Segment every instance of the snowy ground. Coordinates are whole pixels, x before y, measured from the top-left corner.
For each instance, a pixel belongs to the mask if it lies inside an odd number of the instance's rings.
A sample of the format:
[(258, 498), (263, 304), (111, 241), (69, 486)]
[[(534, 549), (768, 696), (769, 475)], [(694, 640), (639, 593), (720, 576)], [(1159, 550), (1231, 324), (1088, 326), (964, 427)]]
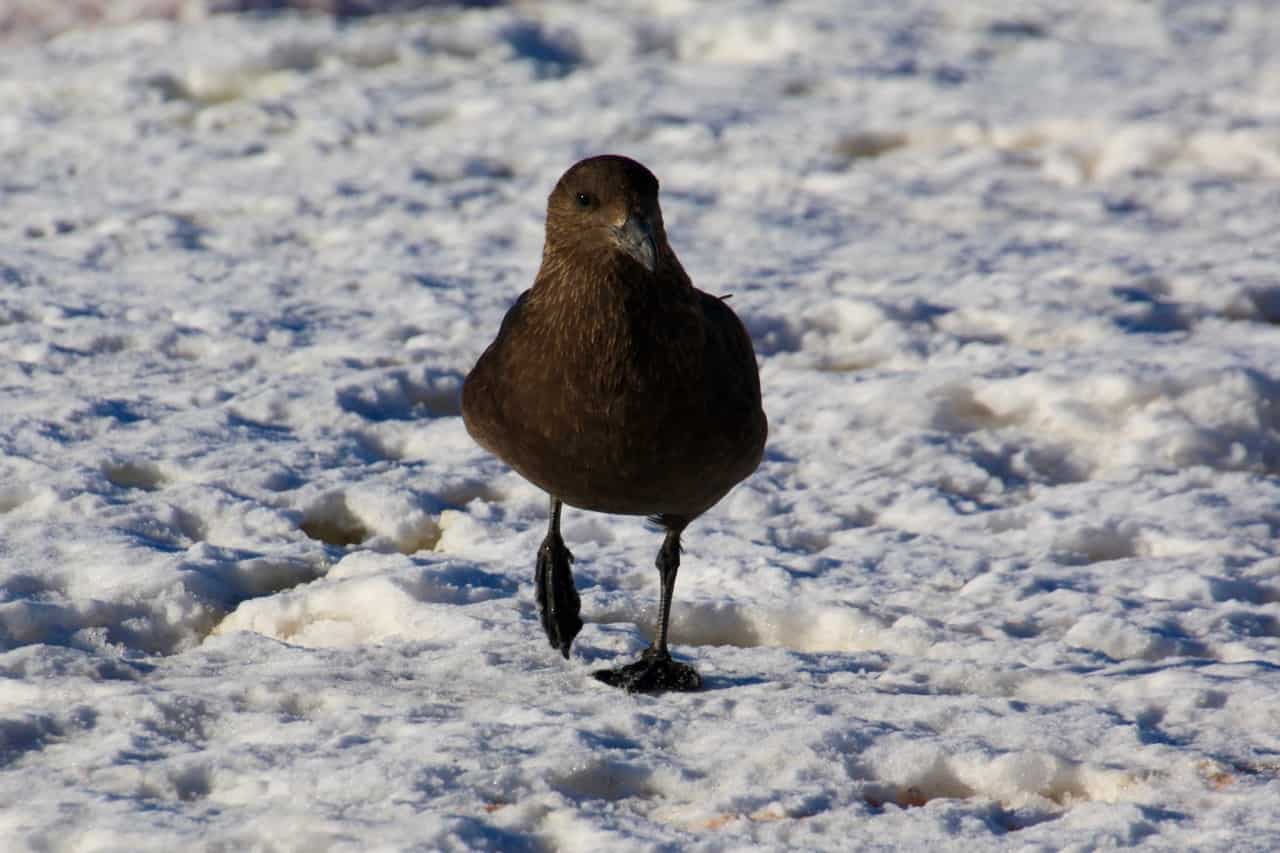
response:
[[(6, 47), (0, 54), (0, 757), (0, 847), (6, 850), (863, 849), (1274, 849), (1280, 845), (1280, 49), (1280, 20), (1268, 2), (707, 3), (531, 3), (336, 22), (324, 17), (141, 22)], [(690, 530), (674, 613), (676, 652), (701, 669), (707, 689), (691, 695), (625, 696), (588, 677), (642, 649), (655, 611), (658, 533), (638, 519), (566, 514), (587, 623), (567, 663), (542, 640), (530, 593), (533, 556), (545, 524), (544, 497), (472, 444), (458, 416), (458, 384), (539, 262), (544, 197), (575, 158), (609, 150), (637, 157), (659, 174), (671, 240), (698, 284), (732, 299), (756, 338), (772, 432), (762, 469)]]

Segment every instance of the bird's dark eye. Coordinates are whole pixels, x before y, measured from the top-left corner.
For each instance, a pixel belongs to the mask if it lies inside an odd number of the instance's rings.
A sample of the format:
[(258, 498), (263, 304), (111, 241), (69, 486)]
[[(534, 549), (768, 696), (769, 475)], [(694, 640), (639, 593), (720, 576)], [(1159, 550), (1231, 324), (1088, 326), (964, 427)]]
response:
[(583, 192), (579, 192), (576, 196), (576, 202), (578, 207), (584, 209), (592, 207), (594, 203), (594, 199), (590, 194)]

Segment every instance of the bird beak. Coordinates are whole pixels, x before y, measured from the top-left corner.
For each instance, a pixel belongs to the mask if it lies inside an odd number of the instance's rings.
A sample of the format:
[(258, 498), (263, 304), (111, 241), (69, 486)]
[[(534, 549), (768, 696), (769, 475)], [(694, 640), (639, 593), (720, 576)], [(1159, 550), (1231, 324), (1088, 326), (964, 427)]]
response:
[(641, 214), (634, 213), (620, 226), (615, 227), (614, 235), (620, 249), (642, 266), (651, 274), (655, 272), (657, 255), (655, 238), (652, 226), (648, 219)]

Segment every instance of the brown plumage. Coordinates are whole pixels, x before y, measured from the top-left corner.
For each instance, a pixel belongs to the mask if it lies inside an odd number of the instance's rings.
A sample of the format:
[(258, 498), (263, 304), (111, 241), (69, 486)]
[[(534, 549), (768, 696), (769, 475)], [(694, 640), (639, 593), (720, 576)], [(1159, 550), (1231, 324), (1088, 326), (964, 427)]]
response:
[(662, 585), (656, 642), (634, 665), (596, 673), (602, 681), (631, 690), (694, 689), (701, 681), (691, 667), (672, 661), (667, 649), (667, 625), (683, 529), (753, 471), (761, 460), (767, 432), (754, 353), (746, 330), (726, 302), (695, 289), (668, 243), (659, 206), (657, 180), (643, 165), (621, 156), (603, 156), (580, 161), (564, 174), (549, 197), (542, 264), (532, 288), (521, 295), (463, 385), (463, 417), (473, 438), (551, 496), (551, 522), (537, 559), (538, 602), (547, 639), (566, 656), (581, 625), (577, 595), (559, 525), (561, 501), (588, 511), (653, 516), (667, 531), (657, 561)]

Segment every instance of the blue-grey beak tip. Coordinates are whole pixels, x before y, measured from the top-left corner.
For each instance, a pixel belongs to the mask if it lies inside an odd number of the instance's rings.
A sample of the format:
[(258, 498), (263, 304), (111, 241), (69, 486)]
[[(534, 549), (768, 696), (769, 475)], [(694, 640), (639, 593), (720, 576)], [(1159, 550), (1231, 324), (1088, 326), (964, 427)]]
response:
[(616, 232), (619, 248), (652, 274), (656, 269), (657, 255), (656, 242), (652, 227), (645, 218), (638, 216), (631, 216)]

